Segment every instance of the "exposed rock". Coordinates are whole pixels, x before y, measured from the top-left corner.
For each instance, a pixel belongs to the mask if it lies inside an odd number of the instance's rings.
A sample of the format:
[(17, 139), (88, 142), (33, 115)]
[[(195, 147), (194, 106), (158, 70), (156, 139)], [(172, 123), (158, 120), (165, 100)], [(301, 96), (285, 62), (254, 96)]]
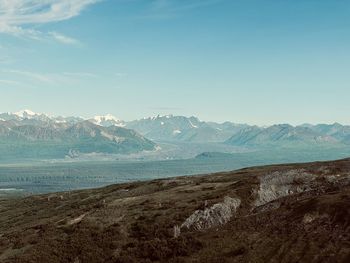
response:
[(313, 222), (317, 217), (317, 216), (316, 214), (308, 213), (304, 215), (303, 220), (302, 222), (306, 224)]
[(257, 193), (258, 196), (254, 204), (256, 206), (260, 206), (280, 198), (286, 196), (311, 190), (310, 184), (316, 177), (316, 175), (308, 173), (302, 169), (300, 170), (292, 170), (285, 172), (274, 172), (261, 177), (260, 178), (260, 187)]
[(175, 225), (174, 228), (174, 238), (176, 238), (180, 236), (181, 232), (181, 230), (179, 226), (177, 225)]
[(79, 223), (83, 220), (86, 215), (86, 214), (87, 213), (83, 214), (78, 217), (73, 219), (68, 222), (68, 225), (71, 225)]
[(197, 210), (189, 217), (185, 221), (180, 227), (186, 227), (187, 229), (202, 230), (209, 229), (209, 228), (225, 224), (229, 221), (240, 205), (241, 204), (241, 200), (237, 198), (225, 197), (223, 202), (215, 204), (209, 208), (202, 210)]

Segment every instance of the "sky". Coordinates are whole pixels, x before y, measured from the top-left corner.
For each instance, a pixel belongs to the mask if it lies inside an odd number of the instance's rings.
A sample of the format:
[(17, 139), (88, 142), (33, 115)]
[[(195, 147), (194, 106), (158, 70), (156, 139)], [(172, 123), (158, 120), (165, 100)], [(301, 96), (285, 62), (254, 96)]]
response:
[(346, 0), (73, 0), (0, 0), (0, 112), (13, 112), (25, 109), (57, 115), (90, 117), (110, 113), (123, 120), (129, 120), (161, 114), (196, 116), (203, 120), (223, 122), (227, 121), (263, 125), (278, 123), (350, 123), (350, 1)]

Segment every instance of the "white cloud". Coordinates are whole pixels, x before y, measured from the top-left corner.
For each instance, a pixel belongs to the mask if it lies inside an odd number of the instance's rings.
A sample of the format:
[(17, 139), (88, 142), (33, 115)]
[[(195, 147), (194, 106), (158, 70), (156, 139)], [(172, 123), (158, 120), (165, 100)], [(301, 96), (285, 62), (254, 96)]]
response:
[[(55, 86), (75, 84), (82, 83), (85, 81), (91, 81), (92, 78), (98, 78), (99, 76), (93, 73), (85, 72), (69, 72), (57, 73), (59, 72), (43, 73), (35, 72), (23, 70), (11, 69), (4, 69), (0, 71), (0, 72), (4, 73), (7, 78), (16, 79), (16, 80), (20, 77), (24, 78), (27, 81), (31, 83), (42, 83), (46, 86)], [(9, 84), (15, 84), (15, 81), (10, 80), (0, 79), (0, 83)]]
[(99, 76), (97, 75), (92, 73), (86, 72), (64, 72), (63, 75), (75, 77), (82, 77), (95, 78)]
[(184, 2), (169, 0), (153, 0), (151, 3), (151, 8), (154, 10), (161, 10), (176, 11), (180, 11), (193, 9), (208, 5), (214, 4), (222, 0), (200, 0), (182, 1)]
[(49, 82), (47, 83), (53, 82), (53, 79), (48, 76), (49, 75), (38, 73), (33, 72), (18, 70), (4, 70), (1, 72), (12, 74), (20, 75), (31, 78), (32, 79), (42, 82)]
[(21, 85), (22, 83), (16, 81), (3, 79), (0, 79), (0, 84), (13, 85)]
[(53, 37), (52, 38), (59, 42), (63, 43), (64, 44), (79, 44), (79, 41), (78, 40), (64, 35), (56, 32), (49, 32), (49, 35)]
[(207, 6), (216, 4), (221, 2), (223, 0), (190, 0), (186, 1), (164, 0), (149, 0), (149, 8), (145, 10), (143, 14), (137, 16), (137, 18), (146, 19), (169, 19), (174, 18), (182, 14), (187, 11)]
[(64, 44), (76, 44), (77, 40), (56, 32), (51, 32), (47, 34), (31, 28), (34, 25), (43, 24), (61, 21), (69, 19), (79, 15), (87, 6), (98, 2), (101, 0), (0, 0), (0, 33), (5, 33), (21, 37), (25, 37), (33, 39), (45, 39), (49, 37)]

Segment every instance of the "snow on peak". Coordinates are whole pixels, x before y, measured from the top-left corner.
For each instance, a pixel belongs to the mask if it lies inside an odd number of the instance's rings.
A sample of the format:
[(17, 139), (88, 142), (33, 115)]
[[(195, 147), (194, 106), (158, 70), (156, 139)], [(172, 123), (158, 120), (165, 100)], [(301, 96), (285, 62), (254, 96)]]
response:
[(67, 123), (67, 121), (63, 119), (58, 119), (54, 120), (54, 122), (59, 124), (62, 123)]
[(98, 116), (94, 116), (96, 117), (92, 118), (98, 122), (105, 121), (114, 121), (118, 122), (121, 121), (114, 116), (110, 114), (106, 114), (108, 115)]
[(38, 115), (36, 113), (30, 110), (26, 109), (21, 111), (19, 111), (12, 114), (19, 116), (18, 117), (24, 118), (31, 117)]
[(36, 113), (30, 110), (26, 109), (13, 113), (9, 113), (10, 116), (11, 114), (17, 116), (18, 118), (25, 119), (45, 119), (50, 117), (46, 114), (40, 113)]
[(97, 116), (96, 116), (91, 119), (92, 122), (97, 125), (104, 126), (115, 126), (124, 127), (125, 125), (125, 123), (121, 120), (110, 114), (105, 115)]
[(198, 126), (194, 125), (191, 121), (190, 119), (189, 122), (192, 128), (198, 128)]
[(164, 118), (169, 119), (173, 117), (173, 116), (172, 114), (164, 115), (159, 114), (156, 116), (151, 117), (147, 118), (143, 118), (146, 119), (156, 120)]

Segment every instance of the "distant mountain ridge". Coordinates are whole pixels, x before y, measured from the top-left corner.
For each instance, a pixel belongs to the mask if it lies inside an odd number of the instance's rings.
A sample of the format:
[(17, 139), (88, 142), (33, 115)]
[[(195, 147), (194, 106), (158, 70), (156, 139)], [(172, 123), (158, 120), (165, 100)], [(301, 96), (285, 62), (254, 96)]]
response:
[(229, 145), (245, 147), (257, 146), (255, 147), (266, 146), (296, 144), (350, 144), (350, 126), (342, 125), (338, 123), (331, 124), (305, 125), (293, 126), (289, 124), (277, 124), (266, 127), (244, 124), (238, 124), (230, 122), (218, 123), (201, 121), (195, 117), (190, 117), (167, 115), (163, 116), (159, 115), (158, 116), (127, 122), (126, 127), (133, 129), (145, 136), (156, 141), (168, 141), (191, 142), (197, 143), (200, 142), (209, 142), (224, 143)]
[(342, 144), (346, 144), (350, 143), (349, 137), (350, 135), (350, 127), (337, 124), (330, 125), (292, 126), (288, 124), (281, 124), (277, 125), (273, 125), (265, 128), (254, 126), (243, 129), (224, 142), (227, 144), (238, 146), (269, 146), (278, 145), (301, 144), (334, 144), (338, 143)]
[(188, 144), (188, 147), (200, 143), (232, 146), (242, 148), (290, 147), (307, 146), (320, 146), (324, 145), (337, 146), (341, 145), (347, 147), (350, 143), (350, 126), (342, 125), (338, 123), (330, 124), (319, 124), (315, 125), (307, 124), (296, 126), (288, 124), (278, 124), (266, 127), (262, 127), (245, 124), (238, 124), (230, 122), (219, 123), (202, 121), (193, 116), (189, 117), (169, 115), (160, 115), (127, 122), (119, 119), (110, 114), (96, 116), (91, 118), (52, 116), (27, 110), (14, 113), (0, 113), (0, 149), (11, 149), (16, 145), (15, 150), (17, 155), (27, 151), (35, 155), (45, 156), (45, 154), (59, 158), (66, 156), (74, 157), (82, 153), (114, 153), (127, 154), (158, 149), (156, 143), (175, 143)]
[(104, 116), (96, 116), (88, 120), (91, 122), (97, 125), (108, 127), (111, 126), (125, 127), (126, 126), (125, 122), (119, 119), (110, 114), (108, 114)]
[(221, 124), (213, 122), (207, 122), (201, 121), (195, 116), (190, 117), (167, 115), (163, 116), (159, 115), (158, 116), (127, 122), (126, 127), (136, 130), (145, 136), (154, 140), (169, 141), (196, 142), (223, 142), (235, 133), (249, 125), (243, 124), (236, 124), (228, 122)]
[(38, 114), (28, 111), (21, 111), (23, 112), (13, 114), (9, 113), (0, 114), (0, 159), (9, 158), (60, 158), (69, 157), (74, 158), (82, 154), (98, 153), (109, 154), (125, 154), (136, 153), (142, 151), (152, 151), (156, 149), (156, 144), (135, 131), (114, 125), (108, 126), (97, 125), (90, 121), (82, 119), (78, 117), (50, 117), (44, 114)]
[(70, 123), (70, 124), (79, 122), (84, 120), (85, 119), (81, 117), (77, 117), (69, 116), (71, 117), (53, 116), (49, 116), (48, 114), (42, 113), (36, 113), (30, 110), (26, 109), (27, 110), (22, 110), (18, 112), (13, 113), (9, 112), (4, 113), (0, 113), (0, 121), (7, 121), (20, 122), (29, 124), (33, 124), (37, 125), (47, 123)]

